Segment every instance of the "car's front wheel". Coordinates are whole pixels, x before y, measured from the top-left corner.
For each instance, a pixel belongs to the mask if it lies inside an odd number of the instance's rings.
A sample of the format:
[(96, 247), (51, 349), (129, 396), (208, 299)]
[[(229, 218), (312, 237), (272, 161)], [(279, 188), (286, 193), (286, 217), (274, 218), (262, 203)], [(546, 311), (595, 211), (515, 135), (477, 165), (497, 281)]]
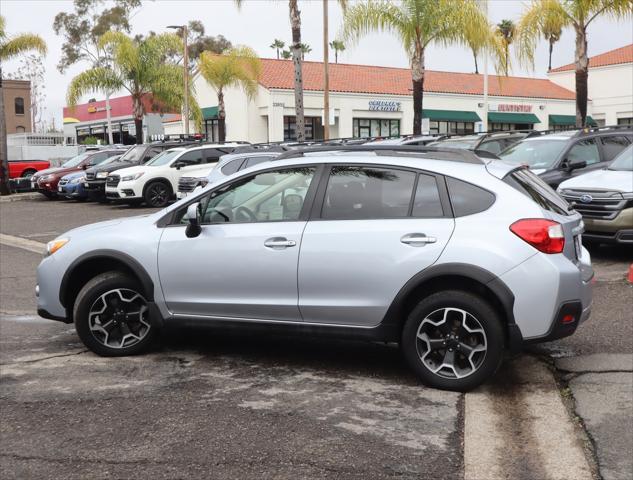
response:
[(502, 361), (504, 346), (504, 334), (499, 314), (482, 298), (467, 292), (455, 290), (437, 292), (420, 301), (410, 313), (402, 330), (401, 347), (408, 363), (425, 384), (437, 388), (456, 391), (467, 391), (477, 387), (493, 375)]
[(172, 196), (172, 191), (171, 187), (167, 182), (161, 181), (154, 181), (145, 187), (144, 198), (147, 205), (151, 207), (162, 208), (167, 205)]
[(113, 271), (101, 274), (88, 281), (80, 291), (75, 301), (73, 315), (76, 330), (81, 340), (92, 352), (104, 356), (120, 356), (137, 354), (146, 349), (152, 342), (156, 334), (156, 328), (151, 321), (147, 302), (137, 281), (124, 273)]

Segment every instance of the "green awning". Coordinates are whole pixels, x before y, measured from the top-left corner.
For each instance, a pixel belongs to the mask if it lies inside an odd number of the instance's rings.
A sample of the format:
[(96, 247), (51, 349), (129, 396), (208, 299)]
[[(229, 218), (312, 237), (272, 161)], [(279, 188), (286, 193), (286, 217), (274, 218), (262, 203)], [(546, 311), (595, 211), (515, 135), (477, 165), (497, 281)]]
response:
[(540, 119), (535, 115), (531, 113), (521, 113), (499, 112), (488, 112), (488, 121), (495, 123), (527, 124), (533, 124), (540, 123)]
[(217, 105), (212, 107), (206, 107), (201, 109), (203, 118), (205, 120), (217, 118), (218, 114), (218, 109)]
[[(576, 119), (575, 115), (549, 115), (549, 125), (560, 125), (575, 126), (576, 122)], [(593, 126), (598, 126), (591, 116), (587, 116), (587, 121), (588, 125)]]
[(422, 116), (424, 118), (428, 118), (433, 121), (446, 121), (469, 122), (479, 122), (482, 120), (477, 113), (472, 111), (464, 111), (442, 110), (434, 110), (424, 109)]

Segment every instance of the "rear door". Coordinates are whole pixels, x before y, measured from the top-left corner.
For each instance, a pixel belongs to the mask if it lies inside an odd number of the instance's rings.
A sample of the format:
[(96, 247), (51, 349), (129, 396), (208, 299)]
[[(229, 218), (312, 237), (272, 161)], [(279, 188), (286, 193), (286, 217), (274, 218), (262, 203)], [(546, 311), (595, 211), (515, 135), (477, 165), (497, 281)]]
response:
[(304, 321), (320, 323), (363, 326), (374, 326), (380, 322), (397, 293), (411, 277), (433, 264), (440, 255), (452, 233), (454, 225), (443, 178), (429, 173), (389, 167), (346, 165), (331, 166), (328, 175), (322, 180), (313, 212), (304, 232), (299, 260), (299, 307)]

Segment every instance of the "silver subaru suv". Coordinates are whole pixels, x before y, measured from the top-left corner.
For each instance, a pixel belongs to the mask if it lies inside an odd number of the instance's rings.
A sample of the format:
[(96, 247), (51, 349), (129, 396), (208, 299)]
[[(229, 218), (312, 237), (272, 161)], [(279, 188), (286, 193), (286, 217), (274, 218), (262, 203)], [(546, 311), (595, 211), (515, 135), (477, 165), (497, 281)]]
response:
[(43, 317), (75, 324), (78, 335), (88, 348), (102, 356), (138, 354), (150, 345), (160, 329), (187, 324), (262, 328), (398, 343), (411, 368), (427, 386), (466, 392), (490, 378), (499, 366), (505, 350), (516, 351), (525, 343), (549, 341), (569, 335), (590, 315), (592, 269), (589, 254), (581, 245), (582, 217), (541, 180), (525, 168), (478, 156), (473, 152), (428, 147), (376, 146), (348, 146), (296, 151), (283, 154), (278, 160), (236, 173), (152, 215), (98, 223), (71, 230), (48, 244), (47, 254), (38, 268), (38, 313)]

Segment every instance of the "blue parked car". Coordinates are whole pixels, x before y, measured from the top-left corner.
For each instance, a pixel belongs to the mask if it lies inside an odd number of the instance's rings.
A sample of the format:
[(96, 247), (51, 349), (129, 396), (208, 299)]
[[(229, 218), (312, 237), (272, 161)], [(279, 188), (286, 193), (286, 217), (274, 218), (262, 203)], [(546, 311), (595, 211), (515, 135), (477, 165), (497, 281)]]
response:
[[(58, 184), (58, 195), (67, 199), (86, 200), (88, 197), (88, 192), (85, 188), (85, 184), (86, 178), (84, 170), (78, 172), (74, 172), (66, 175), (61, 178)], [(100, 164), (103, 165), (117, 161), (121, 155), (117, 155), (109, 158)]]

